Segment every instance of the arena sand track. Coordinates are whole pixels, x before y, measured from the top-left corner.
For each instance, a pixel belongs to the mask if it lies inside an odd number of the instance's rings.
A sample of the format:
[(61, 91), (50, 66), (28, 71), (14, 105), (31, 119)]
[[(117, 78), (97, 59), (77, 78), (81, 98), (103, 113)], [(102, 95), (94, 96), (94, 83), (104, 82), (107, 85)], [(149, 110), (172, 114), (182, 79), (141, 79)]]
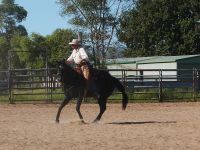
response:
[(64, 108), (63, 112), (61, 113), (60, 124), (56, 124), (54, 121), (58, 107), (58, 105), (42, 104), (32, 105), (34, 104), (18, 104), (14, 105), (4, 104), (0, 105), (0, 150), (150, 150), (200, 150), (200, 103), (164, 103), (162, 104), (129, 104), (126, 111), (121, 111), (121, 104), (108, 104), (107, 110), (99, 123), (95, 124), (90, 123), (95, 118), (98, 111), (98, 105), (94, 104), (83, 104), (81, 108), (86, 124), (82, 123), (78, 120), (78, 116), (75, 111), (75, 105), (71, 104)]

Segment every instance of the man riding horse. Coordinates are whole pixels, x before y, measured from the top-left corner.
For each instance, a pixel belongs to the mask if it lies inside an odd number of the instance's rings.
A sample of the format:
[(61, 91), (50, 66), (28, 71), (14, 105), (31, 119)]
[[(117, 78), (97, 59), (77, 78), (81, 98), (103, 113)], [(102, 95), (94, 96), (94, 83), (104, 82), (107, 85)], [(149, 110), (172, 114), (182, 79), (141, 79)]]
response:
[(81, 72), (86, 80), (87, 84), (86, 82), (85, 95), (84, 93), (85, 97), (88, 90), (90, 87), (94, 94), (96, 99), (100, 98), (99, 97), (99, 94), (97, 90), (96, 86), (93, 81), (92, 83), (91, 68), (91, 64), (90, 64), (88, 56), (85, 50), (80, 43), (81, 42), (77, 39), (74, 39), (68, 44), (71, 45), (73, 49), (71, 54), (66, 61), (67, 65), (69, 63), (73, 63), (73, 61), (76, 65), (76, 70)]

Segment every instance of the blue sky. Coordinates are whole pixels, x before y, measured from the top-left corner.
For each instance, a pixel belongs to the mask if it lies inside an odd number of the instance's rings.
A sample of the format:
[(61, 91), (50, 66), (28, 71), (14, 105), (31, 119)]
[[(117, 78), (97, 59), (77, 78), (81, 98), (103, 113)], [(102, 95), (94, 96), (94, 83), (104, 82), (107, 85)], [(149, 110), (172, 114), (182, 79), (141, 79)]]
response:
[(33, 32), (40, 34), (45, 36), (50, 34), (58, 28), (66, 29), (71, 27), (70, 26), (67, 22), (67, 19), (60, 16), (59, 14), (61, 10), (60, 9), (58, 4), (56, 4), (56, 0), (15, 0), (16, 1), (14, 2), (20, 6), (24, 7), (24, 8), (28, 13), (28, 15), (25, 21), (22, 22), (22, 25), (24, 25), (30, 35)]

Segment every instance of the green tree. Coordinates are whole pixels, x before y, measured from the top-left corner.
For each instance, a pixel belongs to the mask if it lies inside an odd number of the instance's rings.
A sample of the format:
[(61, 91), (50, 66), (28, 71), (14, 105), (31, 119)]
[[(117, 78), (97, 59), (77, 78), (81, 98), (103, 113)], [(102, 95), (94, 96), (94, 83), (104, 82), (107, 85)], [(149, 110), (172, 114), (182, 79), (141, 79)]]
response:
[(118, 25), (118, 21), (120, 13), (122, 9), (125, 9), (125, 4), (130, 1), (128, 0), (123, 0), (125, 1), (119, 0), (85, 0), (57, 0), (58, 2), (62, 7), (62, 15), (65, 16), (71, 16), (70, 23), (76, 26), (79, 30), (83, 32), (84, 37), (86, 43), (91, 46), (91, 55), (92, 59), (95, 63), (95, 66), (102, 67), (103, 67), (106, 57), (108, 51), (112, 43), (115, 39), (113, 38), (115, 32)]
[(7, 58), (8, 53), (7, 50), (9, 47), (9, 46), (5, 38), (1, 37), (0, 38), (0, 69), (7, 69), (7, 64), (8, 64), (6, 59), (4, 58)]
[[(75, 36), (74, 32), (70, 30), (66, 29), (58, 29), (54, 31), (52, 35), (44, 36), (34, 33), (32, 33), (29, 37), (25, 36), (15, 36), (12, 41), (12, 46), (15, 51), (17, 51), (17, 55), (20, 61), (20, 66), (23, 66), (29, 68), (45, 68), (47, 62), (49, 67), (55, 67), (56, 63), (55, 65), (56, 60), (57, 60), (68, 57), (71, 53), (71, 48), (69, 44), (68, 44)], [(17, 67), (16, 65), (15, 68)]]
[(120, 41), (126, 43), (127, 49), (124, 54), (128, 57), (137, 56), (142, 56), (165, 55), (175, 55), (196, 54), (200, 54), (200, 30), (195, 23), (200, 19), (200, 9), (199, 0), (167, 0), (137, 0), (135, 3), (134, 8), (123, 13), (120, 20), (120, 29), (118, 32), (118, 36)]
[(32, 68), (43, 68), (45, 67), (46, 59), (48, 56), (48, 47), (46, 43), (46, 37), (43, 36), (35, 33), (32, 33), (29, 37), (25, 36), (24, 37), (20, 36), (21, 37), (16, 37), (12, 44), (13, 44), (13, 48), (15, 52), (16, 51), (18, 56), (19, 56), (20, 63), (25, 65), (25, 67)]
[(0, 35), (6, 37), (7, 41), (10, 41), (12, 37), (16, 34), (23, 35), (27, 35), (26, 29), (22, 25), (18, 24), (25, 20), (25, 19), (27, 15), (27, 11), (22, 7), (17, 5), (14, 0), (2, 0), (2, 4), (0, 4)]
[(50, 65), (55, 65), (55, 60), (57, 60), (68, 57), (71, 53), (71, 47), (68, 43), (76, 36), (74, 32), (72, 30), (66, 29), (56, 29), (52, 34), (52, 35), (47, 36), (46, 42), (47, 46), (49, 59)]
[[(27, 11), (22, 7), (16, 4), (14, 0), (2, 0), (2, 1), (0, 4), (0, 36), (1, 40), (0, 45), (0, 60), (4, 62), (3, 65), (0, 65), (0, 68), (4, 68), (4, 69), (8, 67), (8, 51), (12, 49), (13, 48), (12, 43), (14, 37), (18, 36), (22, 36), (27, 35), (27, 32), (24, 26), (20, 25), (21, 22), (25, 19), (27, 15)], [(12, 55), (13, 60), (15, 65), (19, 65), (19, 59), (16, 54), (16, 53), (13, 52)], [(5, 43), (6, 40), (6, 45)]]

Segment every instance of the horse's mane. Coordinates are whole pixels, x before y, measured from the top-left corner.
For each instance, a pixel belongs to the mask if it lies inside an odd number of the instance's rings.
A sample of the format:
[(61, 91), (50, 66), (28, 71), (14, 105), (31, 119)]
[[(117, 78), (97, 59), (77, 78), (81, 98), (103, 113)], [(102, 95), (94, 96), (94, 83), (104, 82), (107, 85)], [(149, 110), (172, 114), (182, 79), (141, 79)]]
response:
[(62, 64), (64, 68), (63, 67), (64, 71), (64, 76), (69, 78), (71, 81), (71, 82), (75, 83), (76, 81), (77, 83), (84, 82), (85, 78), (82, 76), (84, 75), (82, 75), (76, 71), (73, 67), (68, 64), (67, 65), (64, 61)]
[(64, 69), (65, 69), (70, 72), (73, 73), (77, 74), (75, 73), (77, 73), (69, 64), (63, 63), (63, 65)]

